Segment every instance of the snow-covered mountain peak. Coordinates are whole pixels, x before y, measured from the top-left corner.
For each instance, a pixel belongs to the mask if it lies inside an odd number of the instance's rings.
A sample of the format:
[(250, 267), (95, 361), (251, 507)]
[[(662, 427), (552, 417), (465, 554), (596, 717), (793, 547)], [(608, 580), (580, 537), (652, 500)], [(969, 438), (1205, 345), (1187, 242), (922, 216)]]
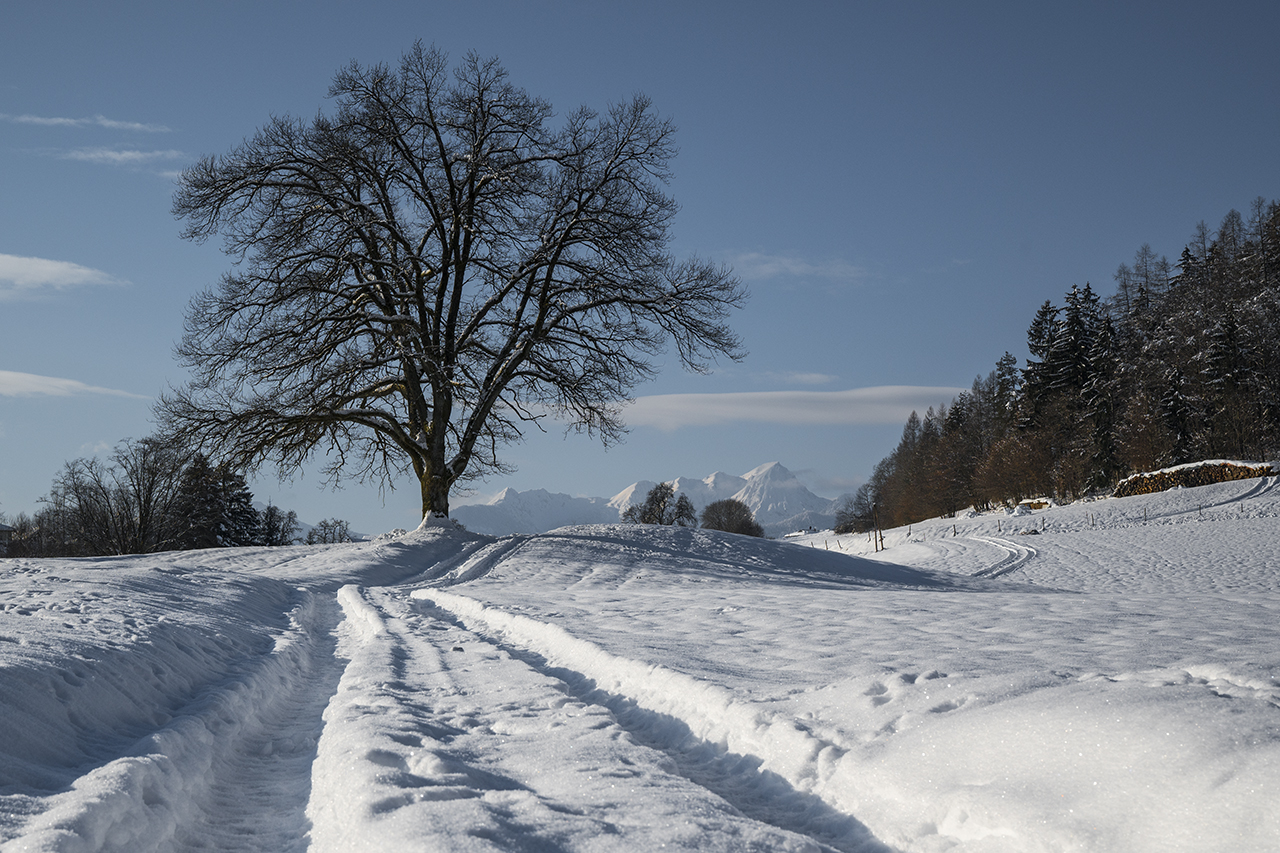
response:
[[(688, 497), (699, 514), (710, 503), (731, 498), (741, 501), (751, 509), (768, 535), (777, 536), (808, 526), (827, 527), (834, 522), (833, 501), (814, 495), (781, 463), (775, 461), (758, 466), (740, 477), (719, 470), (703, 478), (682, 477), (665, 481), (672, 484), (674, 493)], [(613, 523), (631, 506), (641, 504), (656, 482), (641, 479), (609, 498), (578, 498), (537, 489), (521, 492), (506, 488), (486, 504), (456, 507), (452, 514), (471, 531), (495, 535), (542, 532), (566, 525)]]
[(746, 473), (742, 478), (752, 481), (760, 480), (779, 481), (788, 481), (796, 479), (793, 473), (786, 468), (779, 462), (773, 461), (759, 466)]
[(733, 493), (741, 489), (746, 483), (746, 478), (728, 474), (718, 471), (702, 480), (709, 489), (717, 493)]

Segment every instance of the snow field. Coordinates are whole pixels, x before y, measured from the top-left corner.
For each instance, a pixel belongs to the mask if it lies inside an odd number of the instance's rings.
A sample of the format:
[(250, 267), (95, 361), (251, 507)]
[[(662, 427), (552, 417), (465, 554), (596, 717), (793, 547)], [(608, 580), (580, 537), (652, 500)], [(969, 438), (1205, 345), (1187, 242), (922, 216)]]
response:
[(605, 525), (493, 540), (441, 524), (359, 545), (216, 551), (93, 560), (0, 560), (0, 850), (188, 851), (630, 850), (1059, 851), (1276, 851), (1280, 842), (1280, 584), (1274, 554), (1280, 492), (1271, 478), (1023, 513), (938, 520), (885, 534), (891, 547), (872, 560), (850, 553), (870, 543), (823, 533), (793, 544), (694, 530)]
[[(644, 558), (614, 557), (614, 570), (591, 549), (576, 562), (566, 542), (582, 534), (571, 528), (534, 539), (514, 559), (467, 586), (468, 603), (445, 605), (556, 661), (591, 674), (635, 672), (632, 684), (612, 688), (674, 716), (768, 768), (775, 755), (760, 740), (761, 720), (789, 720), (825, 746), (783, 752), (805, 769), (788, 771), (787, 781), (865, 824), (880, 841), (903, 850), (1268, 850), (1280, 832), (1264, 792), (1279, 785), (1280, 650), (1273, 571), (1248, 526), (1237, 542), (1234, 513), (1214, 553), (1255, 581), (1254, 596), (1189, 595), (1193, 581), (1144, 574), (1146, 593), (1078, 595), (1015, 582), (1064, 537), (979, 541), (967, 556), (972, 574), (1002, 572), (994, 587), (952, 576), (949, 585), (926, 573), (893, 576), (885, 564), (844, 560), (844, 575), (798, 557), (789, 560), (790, 576), (769, 571), (767, 547), (753, 550), (754, 559), (732, 560), (699, 532), (653, 532)], [(911, 543), (913, 565), (942, 565), (920, 557), (941, 543), (962, 566), (963, 539), (941, 537)], [(672, 687), (652, 666), (695, 675), (704, 685)], [(1118, 527), (1121, 537), (1145, 543), (1143, 525)], [(512, 619), (513, 612), (566, 631), (567, 636)], [(682, 559), (669, 559), (682, 537), (691, 543)], [(609, 656), (644, 662), (635, 669), (610, 660)], [(446, 602), (434, 589), (413, 594)], [(535, 602), (531, 589), (545, 589), (549, 597)], [(1146, 545), (1158, 554), (1159, 536)]]

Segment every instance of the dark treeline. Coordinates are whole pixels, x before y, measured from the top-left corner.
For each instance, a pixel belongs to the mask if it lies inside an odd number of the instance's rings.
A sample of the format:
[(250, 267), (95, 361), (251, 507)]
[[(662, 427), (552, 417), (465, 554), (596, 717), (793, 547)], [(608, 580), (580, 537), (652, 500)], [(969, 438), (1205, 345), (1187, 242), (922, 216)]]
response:
[(242, 474), (223, 464), (214, 465), (201, 454), (192, 455), (155, 438), (122, 441), (108, 460), (80, 459), (67, 463), (53, 481), (50, 493), (39, 501), (43, 506), (30, 517), (23, 512), (9, 522), (13, 530), (7, 556), (91, 556), (250, 545), (285, 545), (301, 541), (295, 538), (299, 527), (295, 513), (269, 505), (260, 512), (253, 507), (253, 497)]
[(1143, 244), (1132, 263), (1118, 267), (1115, 294), (1105, 301), (1088, 285), (1070, 288), (1061, 305), (1044, 302), (1026, 332), (1030, 358), (1023, 369), (1007, 351), (992, 372), (948, 404), (909, 418), (897, 449), (876, 466), (870, 479), (840, 509), (838, 524), (845, 530), (866, 529), (875, 511), (881, 527), (896, 526), (974, 506), (983, 508), (1039, 495), (1069, 500), (1107, 489), (1128, 474), (1205, 458), (1267, 459), (1280, 445), (1280, 204), (1257, 198), (1247, 218), (1232, 210), (1213, 233), (1202, 221), (1175, 266)]

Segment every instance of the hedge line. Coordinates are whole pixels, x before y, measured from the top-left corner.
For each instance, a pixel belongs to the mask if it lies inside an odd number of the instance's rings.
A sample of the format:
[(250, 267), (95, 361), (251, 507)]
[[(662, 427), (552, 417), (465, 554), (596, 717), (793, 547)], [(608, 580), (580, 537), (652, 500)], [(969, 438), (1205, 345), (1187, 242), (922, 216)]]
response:
[(1255, 478), (1272, 475), (1276, 473), (1270, 465), (1246, 465), (1223, 462), (1203, 464), (1134, 475), (1120, 482), (1113, 491), (1114, 497), (1122, 497), (1160, 492), (1181, 486), (1191, 487), (1235, 480)]

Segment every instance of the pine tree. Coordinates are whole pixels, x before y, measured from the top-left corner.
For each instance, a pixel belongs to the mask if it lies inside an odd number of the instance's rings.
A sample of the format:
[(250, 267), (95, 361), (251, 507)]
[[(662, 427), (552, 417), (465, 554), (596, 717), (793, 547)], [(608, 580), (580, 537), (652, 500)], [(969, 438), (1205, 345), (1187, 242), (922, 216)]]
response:
[(214, 468), (203, 454), (196, 454), (183, 470), (179, 485), (176, 512), (179, 531), (176, 538), (176, 547), (180, 550), (189, 550), (218, 547), (222, 513), (220, 496)]
[(1194, 450), (1192, 431), (1192, 422), (1195, 410), (1194, 404), (1184, 393), (1185, 380), (1182, 373), (1177, 366), (1171, 366), (1165, 374), (1165, 390), (1160, 400), (1159, 411), (1161, 421), (1168, 431), (1170, 438), (1168, 457), (1169, 464), (1176, 465), (1192, 461)]
[(668, 515), (664, 517), (664, 524), (693, 528), (698, 527), (697, 513), (691, 501), (687, 495), (681, 494), (677, 498)]
[(225, 463), (214, 466), (201, 454), (196, 454), (183, 470), (178, 490), (176, 517), (179, 532), (176, 538), (176, 547), (185, 550), (258, 544), (260, 519), (252, 504), (252, 496), (244, 476)]
[(1109, 319), (1103, 318), (1093, 339), (1088, 356), (1089, 377), (1081, 393), (1086, 415), (1092, 427), (1092, 463), (1093, 471), (1090, 484), (1091, 488), (1103, 488), (1111, 485), (1120, 469), (1118, 441), (1118, 405), (1120, 398), (1118, 391), (1117, 372), (1118, 365), (1113, 340), (1113, 327)]
[(1039, 361), (1028, 361), (1022, 377), (1022, 410), (1020, 424), (1023, 428), (1032, 426), (1037, 422), (1051, 383), (1046, 361), (1054, 347), (1059, 325), (1059, 310), (1047, 299), (1038, 310), (1027, 332), (1027, 346), (1032, 357)]
[(253, 496), (248, 487), (244, 475), (234, 470), (226, 463), (221, 463), (215, 471), (221, 514), (219, 529), (219, 541), (223, 547), (232, 547), (254, 545), (260, 541), (260, 516), (253, 506)]

